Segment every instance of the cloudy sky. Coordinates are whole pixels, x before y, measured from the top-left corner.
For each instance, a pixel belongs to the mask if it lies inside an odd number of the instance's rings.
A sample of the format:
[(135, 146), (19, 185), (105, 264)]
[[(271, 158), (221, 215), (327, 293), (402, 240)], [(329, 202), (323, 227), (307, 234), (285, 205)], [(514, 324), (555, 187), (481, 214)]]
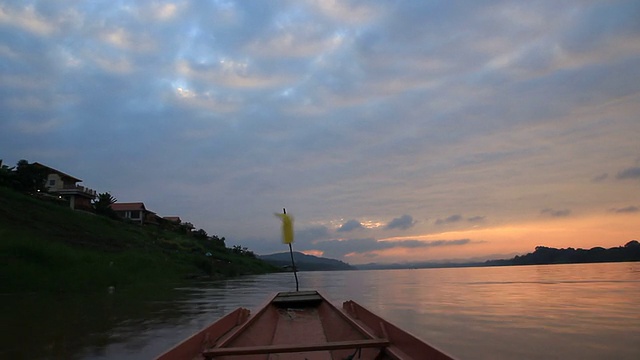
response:
[(280, 241), (280, 222), (274, 214), (284, 208), (295, 217), (296, 249), (354, 263), (457, 259), (531, 252), (536, 245), (559, 247), (619, 246), (640, 236), (640, 1), (312, 1), (281, 1), (0, 1), (0, 158), (11, 165), (22, 159), (40, 162), (82, 179), (85, 186), (114, 195), (120, 202), (140, 201), (161, 216), (176, 215), (198, 227), (262, 254), (288, 250)]

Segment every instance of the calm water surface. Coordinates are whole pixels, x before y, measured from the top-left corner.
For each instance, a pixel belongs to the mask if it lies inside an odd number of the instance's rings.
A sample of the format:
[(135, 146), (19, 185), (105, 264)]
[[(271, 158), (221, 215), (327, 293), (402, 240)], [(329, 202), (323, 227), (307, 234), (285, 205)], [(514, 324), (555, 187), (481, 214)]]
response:
[[(337, 272), (304, 272), (299, 274), (301, 289), (318, 289), (336, 303), (353, 299), (399, 326), (459, 359), (640, 359), (640, 263), (610, 263), (564, 265)], [(143, 359), (152, 358), (217, 318), (239, 306), (254, 308), (276, 291), (294, 290), (293, 274), (270, 274), (245, 277), (224, 281), (183, 284), (168, 294), (133, 295), (120, 292), (86, 297), (0, 296), (2, 328), (0, 358), (119, 359)]]

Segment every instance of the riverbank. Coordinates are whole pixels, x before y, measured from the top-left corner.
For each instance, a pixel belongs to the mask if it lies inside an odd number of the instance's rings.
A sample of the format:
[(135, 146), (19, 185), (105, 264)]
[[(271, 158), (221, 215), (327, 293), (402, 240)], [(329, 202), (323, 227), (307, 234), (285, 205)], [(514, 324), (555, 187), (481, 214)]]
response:
[(43, 201), (0, 186), (0, 293), (41, 292), (107, 291), (124, 287), (129, 288), (160, 286), (191, 277), (203, 277), (220, 278), (246, 274), (258, 274), (276, 271), (276, 268), (255, 258), (252, 253), (236, 253), (219, 242), (198, 238), (153, 226), (142, 226), (112, 219), (90, 213), (75, 211), (55, 203)]

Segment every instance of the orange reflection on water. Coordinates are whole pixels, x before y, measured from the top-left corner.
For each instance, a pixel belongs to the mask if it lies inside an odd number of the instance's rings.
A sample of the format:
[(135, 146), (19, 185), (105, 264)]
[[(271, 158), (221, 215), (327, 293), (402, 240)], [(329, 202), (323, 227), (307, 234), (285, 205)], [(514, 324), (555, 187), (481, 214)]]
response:
[[(393, 319), (420, 337), (431, 341), (461, 359), (494, 359), (498, 353), (500, 358), (538, 359), (554, 357), (597, 359), (604, 353), (619, 354), (611, 358), (628, 358), (629, 353), (640, 354), (640, 348), (630, 342), (640, 334), (640, 311), (637, 307), (637, 300), (640, 296), (640, 263), (609, 263), (605, 264), (586, 264), (406, 270), (373, 272), (364, 280), (352, 283), (349, 290), (369, 307), (386, 318)], [(605, 351), (602, 346), (612, 346)]]

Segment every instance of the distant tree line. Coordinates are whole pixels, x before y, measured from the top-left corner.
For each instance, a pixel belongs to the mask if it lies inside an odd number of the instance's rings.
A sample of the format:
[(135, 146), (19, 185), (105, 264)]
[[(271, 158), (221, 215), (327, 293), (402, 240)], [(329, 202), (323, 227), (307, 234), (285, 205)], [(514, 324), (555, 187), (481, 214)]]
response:
[(483, 263), (486, 265), (530, 265), (553, 264), (583, 263), (610, 262), (640, 261), (640, 243), (636, 240), (632, 240), (622, 246), (607, 249), (600, 247), (596, 247), (589, 249), (576, 249), (572, 248), (560, 249), (542, 246), (537, 246), (534, 252), (508, 259), (500, 260), (490, 260)]
[(243, 247), (239, 245), (235, 245), (231, 248), (231, 252), (238, 255), (247, 256), (247, 257), (256, 258), (256, 255), (246, 247)]

